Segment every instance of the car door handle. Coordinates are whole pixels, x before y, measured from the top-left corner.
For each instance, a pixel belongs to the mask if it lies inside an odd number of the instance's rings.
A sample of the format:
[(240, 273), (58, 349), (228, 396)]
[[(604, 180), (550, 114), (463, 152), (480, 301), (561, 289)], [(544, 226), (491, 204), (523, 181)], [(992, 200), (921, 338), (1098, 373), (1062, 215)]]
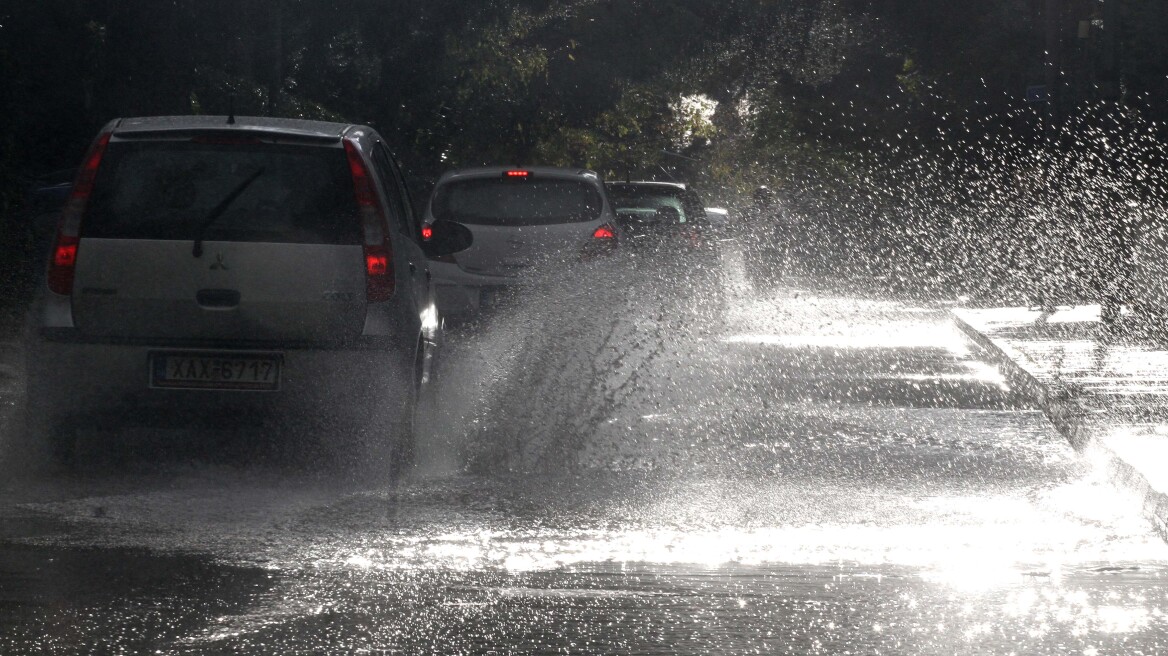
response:
[(411, 274), (416, 274), (416, 270), (417, 270), (416, 266), (413, 262), (409, 262), (408, 265), (409, 270)]

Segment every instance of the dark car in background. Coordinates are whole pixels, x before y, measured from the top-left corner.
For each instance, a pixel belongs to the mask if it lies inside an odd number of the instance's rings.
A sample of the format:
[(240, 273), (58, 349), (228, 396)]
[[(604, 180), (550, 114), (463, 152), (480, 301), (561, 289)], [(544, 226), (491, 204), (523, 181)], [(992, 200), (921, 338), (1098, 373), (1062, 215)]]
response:
[(69, 195), (74, 175), (74, 170), (59, 170), (20, 182), (19, 195), (10, 212), (0, 218), (0, 333), (11, 334), (17, 330), (31, 296), (35, 278), (46, 267), (46, 256), (61, 209)]
[(411, 209), (400, 171), (378, 133), (366, 126), (288, 119), (194, 116), (120, 119), (107, 123), (91, 146), (68, 193), (32, 312), (28, 334), (27, 437), (48, 445), (58, 460), (71, 461), (80, 429), (118, 428), (127, 424), (198, 425), (220, 422), (249, 423), (278, 419), (284, 427), (308, 420), (340, 427), (344, 449), (387, 456), (394, 467), (409, 461), (417, 399), (428, 381), (433, 355), (441, 340), (421, 228)]
[(76, 169), (64, 169), (42, 175), (31, 181), (27, 186), (22, 206), (22, 210), (25, 215), (31, 217), (41, 217), (47, 215), (53, 215), (60, 210), (68, 199), (76, 173)]
[(682, 183), (646, 181), (606, 182), (606, 187), (621, 227), (633, 247), (652, 248), (698, 248), (708, 245), (710, 237), (710, 224), (704, 204), (700, 196), (690, 187)]

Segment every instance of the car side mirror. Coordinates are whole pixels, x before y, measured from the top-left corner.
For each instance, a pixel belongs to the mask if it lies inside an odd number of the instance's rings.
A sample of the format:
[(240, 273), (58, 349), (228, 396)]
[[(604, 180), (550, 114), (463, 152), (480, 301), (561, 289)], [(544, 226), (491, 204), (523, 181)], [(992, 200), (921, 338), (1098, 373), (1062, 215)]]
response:
[(428, 258), (434, 258), (450, 255), (468, 249), (473, 242), (473, 235), (467, 227), (461, 224), (446, 220), (438, 220), (426, 226), (430, 231), (429, 238), (422, 241), (422, 250)]

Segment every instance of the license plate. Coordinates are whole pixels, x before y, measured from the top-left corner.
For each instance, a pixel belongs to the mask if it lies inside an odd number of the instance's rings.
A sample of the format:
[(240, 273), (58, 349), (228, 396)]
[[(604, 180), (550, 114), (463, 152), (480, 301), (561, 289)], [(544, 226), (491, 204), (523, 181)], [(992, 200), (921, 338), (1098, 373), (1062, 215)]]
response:
[(155, 352), (150, 355), (151, 387), (181, 389), (217, 389), (274, 391), (279, 389), (282, 358), (281, 354), (228, 354), (193, 352)]

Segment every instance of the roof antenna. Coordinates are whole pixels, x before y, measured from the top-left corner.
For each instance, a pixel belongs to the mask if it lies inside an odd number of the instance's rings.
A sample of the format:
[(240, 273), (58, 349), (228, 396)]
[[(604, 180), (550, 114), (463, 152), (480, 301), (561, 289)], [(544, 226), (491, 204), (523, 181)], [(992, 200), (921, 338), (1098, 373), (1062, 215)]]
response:
[(234, 114), (235, 94), (231, 93), (229, 96), (229, 109), (228, 116), (226, 121), (228, 125), (234, 125), (236, 122)]
[(676, 177), (672, 174), (662, 165), (658, 165), (658, 168), (668, 176), (672, 182), (677, 183), (678, 181)]

